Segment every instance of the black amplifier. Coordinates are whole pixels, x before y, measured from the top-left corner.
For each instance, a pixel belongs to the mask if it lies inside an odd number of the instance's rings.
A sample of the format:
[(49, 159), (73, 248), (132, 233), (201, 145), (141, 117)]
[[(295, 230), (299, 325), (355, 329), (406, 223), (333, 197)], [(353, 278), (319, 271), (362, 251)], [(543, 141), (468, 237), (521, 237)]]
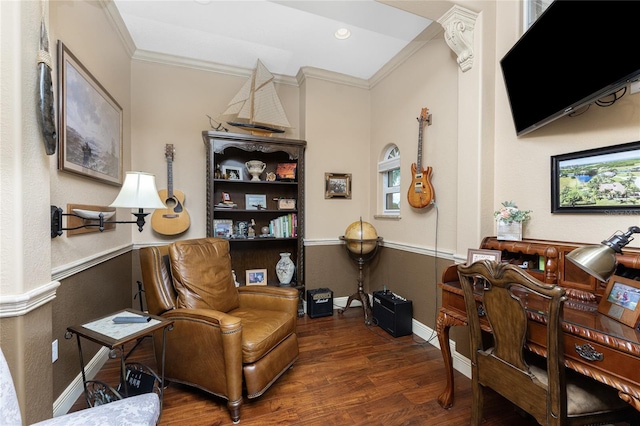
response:
[(412, 301), (403, 298), (389, 291), (377, 291), (373, 293), (373, 322), (395, 337), (408, 335), (412, 333)]
[(333, 291), (327, 288), (320, 288), (316, 289), (307, 290), (307, 312), (309, 317), (313, 318), (333, 315)]

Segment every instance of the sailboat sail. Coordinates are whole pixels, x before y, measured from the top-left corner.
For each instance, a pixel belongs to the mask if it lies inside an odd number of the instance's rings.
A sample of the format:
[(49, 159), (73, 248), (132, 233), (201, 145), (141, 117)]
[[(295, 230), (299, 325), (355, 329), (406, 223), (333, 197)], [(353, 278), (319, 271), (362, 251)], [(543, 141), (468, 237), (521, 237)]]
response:
[[(226, 110), (223, 114), (237, 114), (237, 118), (248, 120), (250, 124), (259, 123), (271, 126), (290, 127), (290, 124), (285, 113), (280, 100), (275, 90), (274, 77), (262, 63), (259, 59), (256, 68), (253, 72), (251, 77), (229, 103)], [(235, 125), (240, 123), (229, 123)]]

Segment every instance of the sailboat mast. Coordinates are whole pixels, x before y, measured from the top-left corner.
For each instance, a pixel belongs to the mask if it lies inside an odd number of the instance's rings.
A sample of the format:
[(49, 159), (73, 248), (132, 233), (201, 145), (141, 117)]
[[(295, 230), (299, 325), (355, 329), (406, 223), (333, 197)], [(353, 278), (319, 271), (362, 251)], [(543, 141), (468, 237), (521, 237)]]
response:
[(255, 86), (257, 73), (257, 69), (252, 72), (251, 80), (252, 78), (251, 85), (251, 89), (249, 99), (250, 107), (249, 112), (250, 110), (249, 119), (249, 123), (254, 123), (254, 115), (255, 99), (254, 101), (256, 88)]

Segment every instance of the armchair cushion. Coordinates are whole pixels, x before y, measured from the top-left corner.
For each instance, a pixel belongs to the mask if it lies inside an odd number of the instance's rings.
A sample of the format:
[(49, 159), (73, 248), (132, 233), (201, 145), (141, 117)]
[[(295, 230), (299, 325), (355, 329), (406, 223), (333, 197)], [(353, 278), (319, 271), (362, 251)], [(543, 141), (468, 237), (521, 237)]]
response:
[(242, 339), (242, 357), (243, 363), (247, 364), (252, 363), (258, 360), (284, 340), (291, 335), (295, 333), (295, 317), (292, 317), (288, 312), (267, 310), (245, 309), (240, 308), (230, 312), (230, 314), (241, 319), (243, 336)]
[[(211, 309), (223, 312), (229, 312), (239, 306), (238, 293), (231, 272), (231, 262), (228, 241), (209, 238), (177, 241), (169, 246), (169, 251), (175, 290), (177, 294), (177, 306), (182, 308), (201, 309)], [(203, 258), (209, 261), (203, 262)]]

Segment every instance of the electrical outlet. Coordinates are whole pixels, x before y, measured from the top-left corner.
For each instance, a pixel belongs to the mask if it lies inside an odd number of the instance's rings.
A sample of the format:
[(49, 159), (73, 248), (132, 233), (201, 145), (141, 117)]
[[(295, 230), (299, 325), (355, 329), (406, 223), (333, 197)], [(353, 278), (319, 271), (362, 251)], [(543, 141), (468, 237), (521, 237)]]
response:
[(630, 83), (630, 94), (634, 94), (640, 92), (640, 80), (637, 80), (637, 81)]
[(52, 363), (54, 363), (58, 358), (58, 341), (57, 339), (52, 342)]

